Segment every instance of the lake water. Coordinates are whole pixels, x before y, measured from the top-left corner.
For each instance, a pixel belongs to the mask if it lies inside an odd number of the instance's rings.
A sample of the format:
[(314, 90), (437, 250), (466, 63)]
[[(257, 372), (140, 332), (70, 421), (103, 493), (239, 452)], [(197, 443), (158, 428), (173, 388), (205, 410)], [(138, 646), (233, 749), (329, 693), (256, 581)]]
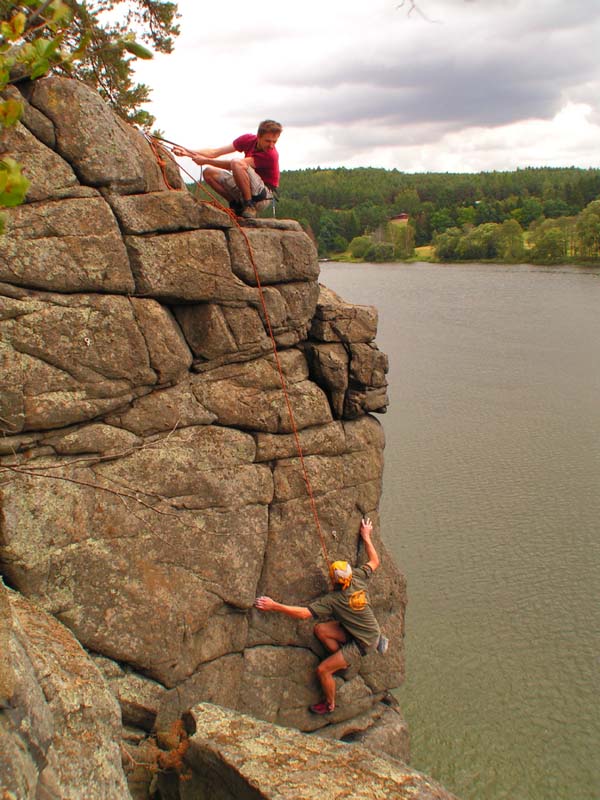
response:
[(411, 730), (413, 766), (435, 776), (464, 800), (599, 800), (600, 789), (600, 270), (476, 265), (348, 265), (323, 263), (320, 281), (350, 301), (379, 307), (378, 346), (390, 356), (390, 409), (381, 419), (386, 432), (386, 466), (382, 507), (383, 536), (410, 584), (407, 623), (407, 680), (398, 695)]

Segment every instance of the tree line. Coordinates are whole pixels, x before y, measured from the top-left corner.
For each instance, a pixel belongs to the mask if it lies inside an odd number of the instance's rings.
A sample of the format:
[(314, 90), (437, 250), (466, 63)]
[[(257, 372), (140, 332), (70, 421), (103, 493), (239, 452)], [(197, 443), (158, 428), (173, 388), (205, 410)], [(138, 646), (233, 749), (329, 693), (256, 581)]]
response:
[[(476, 260), (484, 258), (513, 261), (532, 255), (541, 260), (600, 258), (595, 226), (600, 223), (600, 209), (594, 202), (600, 195), (600, 169), (564, 168), (528, 168), (507, 172), (485, 172), (473, 174), (427, 173), (408, 174), (399, 171), (370, 168), (309, 169), (282, 172), (278, 216), (296, 218), (314, 238), (321, 257), (330, 257), (345, 252), (359, 260), (392, 260), (410, 257), (414, 247), (434, 245), (437, 257), (443, 260)], [(390, 218), (406, 213), (410, 218), (402, 242), (398, 242), (398, 225), (389, 226)]]

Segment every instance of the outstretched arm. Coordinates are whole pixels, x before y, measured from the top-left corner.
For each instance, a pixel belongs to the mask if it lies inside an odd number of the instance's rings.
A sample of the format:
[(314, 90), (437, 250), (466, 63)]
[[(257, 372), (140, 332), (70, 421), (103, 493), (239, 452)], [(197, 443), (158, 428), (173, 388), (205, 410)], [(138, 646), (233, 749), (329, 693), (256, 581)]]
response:
[(380, 564), (380, 559), (372, 541), (372, 536), (373, 524), (369, 517), (361, 519), (360, 535), (363, 541), (368, 560), (367, 563), (374, 572)]
[(307, 619), (312, 617), (310, 610), (306, 607), (285, 605), (277, 602), (267, 596), (261, 596), (255, 600), (254, 604), (259, 610), (266, 611), (274, 611), (282, 613), (296, 619)]
[(219, 158), (220, 156), (229, 154), (235, 152), (236, 150), (232, 142), (224, 146), (217, 148), (204, 148), (196, 150), (193, 150), (176, 145), (171, 149), (174, 155), (182, 157), (190, 157), (197, 163), (201, 162), (195, 159), (201, 159), (202, 163)]

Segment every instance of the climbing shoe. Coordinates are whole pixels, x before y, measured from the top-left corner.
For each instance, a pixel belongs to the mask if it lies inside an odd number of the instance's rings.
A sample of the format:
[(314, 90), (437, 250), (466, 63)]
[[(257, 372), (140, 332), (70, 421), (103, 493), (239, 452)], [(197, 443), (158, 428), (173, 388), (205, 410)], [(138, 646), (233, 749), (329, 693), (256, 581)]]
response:
[(389, 640), (384, 635), (380, 635), (377, 645), (376, 649), (379, 654), (384, 655), (388, 649), (389, 645)]
[(314, 714), (321, 715), (332, 713), (335, 708), (325, 701), (309, 706), (309, 710)]
[(252, 196), (252, 201), (256, 203), (266, 199), (267, 197), (267, 190), (264, 186), (263, 189), (257, 194)]
[(237, 216), (241, 216), (244, 207), (242, 203), (233, 200), (229, 202), (229, 207), (236, 215)]
[(244, 218), (257, 218), (257, 210), (252, 201), (245, 204), (241, 215)]

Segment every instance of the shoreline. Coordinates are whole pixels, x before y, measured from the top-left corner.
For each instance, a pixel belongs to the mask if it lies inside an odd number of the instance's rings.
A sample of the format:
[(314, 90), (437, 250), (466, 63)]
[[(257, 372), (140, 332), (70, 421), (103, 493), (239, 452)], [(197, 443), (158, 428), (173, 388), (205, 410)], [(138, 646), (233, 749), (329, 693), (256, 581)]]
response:
[(392, 262), (374, 262), (326, 259), (319, 259), (320, 264), (346, 265), (385, 266), (391, 267), (402, 266), (429, 266), (453, 268), (458, 266), (463, 267), (510, 268), (519, 269), (542, 270), (548, 272), (573, 272), (595, 274), (600, 275), (600, 261), (588, 264), (569, 262), (554, 264), (549, 264), (525, 262), (510, 262), (488, 261), (481, 260), (477, 261), (458, 261), (408, 260)]

